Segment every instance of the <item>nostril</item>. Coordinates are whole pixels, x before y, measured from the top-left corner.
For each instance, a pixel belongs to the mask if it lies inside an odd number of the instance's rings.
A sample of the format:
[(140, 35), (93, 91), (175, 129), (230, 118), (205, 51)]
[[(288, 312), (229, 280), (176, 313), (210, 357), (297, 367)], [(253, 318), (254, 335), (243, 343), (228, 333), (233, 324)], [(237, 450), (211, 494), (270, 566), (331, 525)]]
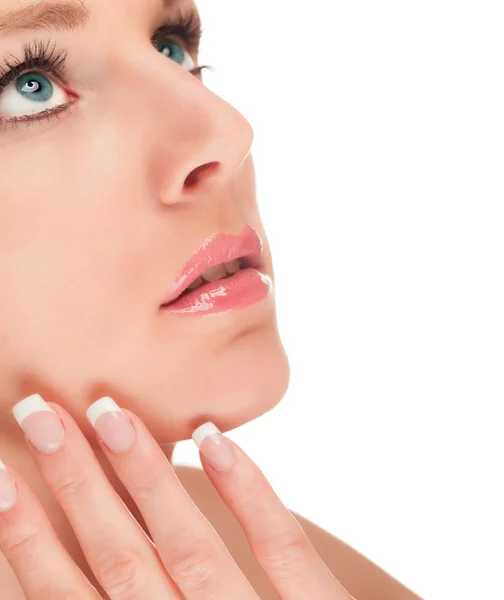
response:
[(206, 170), (210, 174), (218, 168), (219, 163), (215, 161), (201, 165), (192, 171), (187, 177), (185, 181), (185, 186), (190, 187), (194, 186), (199, 180), (203, 175)]

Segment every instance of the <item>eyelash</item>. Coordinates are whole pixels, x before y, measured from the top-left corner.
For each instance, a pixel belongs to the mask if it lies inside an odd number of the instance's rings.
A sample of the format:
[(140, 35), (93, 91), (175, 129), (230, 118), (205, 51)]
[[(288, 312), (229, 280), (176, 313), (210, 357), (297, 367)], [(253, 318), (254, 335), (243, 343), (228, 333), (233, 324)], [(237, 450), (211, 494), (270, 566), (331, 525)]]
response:
[[(65, 86), (69, 87), (66, 75), (66, 69), (65, 64), (67, 51), (57, 49), (55, 43), (50, 50), (50, 41), (46, 43), (37, 40), (23, 44), (24, 59), (20, 61), (12, 55), (12, 61), (8, 58), (4, 60), (4, 66), (0, 65), (0, 94), (13, 81), (22, 74), (37, 69), (45, 74), (51, 74)], [(179, 15), (178, 20), (166, 22), (157, 29), (150, 39), (153, 44), (168, 37), (177, 36), (183, 40), (186, 51), (190, 54), (196, 53), (202, 37), (202, 29), (192, 13), (187, 16)], [(68, 102), (57, 107), (27, 116), (15, 117), (4, 120), (0, 119), (0, 125), (16, 127), (20, 122), (25, 122), (28, 126), (32, 122), (58, 118), (59, 114), (71, 108), (74, 102)], [(209, 65), (200, 65), (189, 71), (193, 75), (197, 76), (205, 69), (214, 69)]]

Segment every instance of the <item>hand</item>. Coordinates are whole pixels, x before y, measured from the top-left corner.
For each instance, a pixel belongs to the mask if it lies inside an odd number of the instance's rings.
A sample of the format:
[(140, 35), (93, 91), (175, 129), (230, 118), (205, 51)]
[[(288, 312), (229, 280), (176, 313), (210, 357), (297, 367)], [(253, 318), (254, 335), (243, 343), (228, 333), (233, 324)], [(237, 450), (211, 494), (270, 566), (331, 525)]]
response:
[[(257, 600), (258, 596), (213, 528), (190, 499), (162, 450), (141, 420), (130, 411), (121, 409), (110, 399), (97, 401), (87, 411), (88, 418), (95, 426), (100, 447), (142, 514), (154, 544), (128, 510), (108, 480), (86, 438), (68, 412), (58, 405), (37, 399), (22, 406), (23, 401), (13, 408), (28, 439), (27, 443), (44, 479), (69, 519), (90, 568), (110, 600)], [(233, 442), (220, 434), (216, 445), (208, 436), (200, 445), (200, 455), (203, 468), (225, 503), (234, 514), (244, 531), (253, 552), (282, 600), (347, 600), (351, 598), (322, 561), (295, 518), (282, 503), (257, 465)], [(100, 596), (71, 558), (56, 534), (46, 512), (30, 487), (12, 468), (0, 472), (0, 548), (15, 573), (28, 600), (96, 600)], [(193, 435), (196, 444), (208, 428), (202, 425)], [(10, 474), (15, 483), (11, 497), (6, 489)]]

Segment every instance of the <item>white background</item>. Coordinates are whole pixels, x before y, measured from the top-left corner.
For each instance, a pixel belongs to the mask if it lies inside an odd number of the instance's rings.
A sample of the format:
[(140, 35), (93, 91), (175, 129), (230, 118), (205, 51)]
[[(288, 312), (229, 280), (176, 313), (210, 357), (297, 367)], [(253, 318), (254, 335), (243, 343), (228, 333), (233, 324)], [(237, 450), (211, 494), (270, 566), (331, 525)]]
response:
[[(279, 325), (292, 367), (291, 388), (275, 410), (229, 433), (259, 465), (287, 506), (356, 548), (418, 594), (429, 599), (504, 599), (503, 443), (504, 351), (504, 85), (504, 25), (502, 1), (397, 0), (305, 3), (275, 0), (198, 0), (204, 28), (201, 62), (215, 66), (216, 73), (203, 72), (205, 84), (244, 113), (255, 130), (253, 153), (256, 166), (258, 199), (275, 260)], [(200, 466), (198, 452), (191, 440), (177, 446), (173, 462)]]

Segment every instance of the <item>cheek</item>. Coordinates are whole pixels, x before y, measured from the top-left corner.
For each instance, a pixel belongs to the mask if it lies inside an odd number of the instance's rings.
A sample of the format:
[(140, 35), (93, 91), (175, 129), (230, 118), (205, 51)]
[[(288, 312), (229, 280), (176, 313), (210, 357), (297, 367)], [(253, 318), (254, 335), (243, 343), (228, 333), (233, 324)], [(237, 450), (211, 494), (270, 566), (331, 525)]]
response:
[(9, 360), (52, 372), (55, 362), (62, 369), (74, 370), (73, 363), (93, 359), (95, 367), (101, 352), (106, 355), (108, 346), (120, 344), (128, 322), (135, 324), (146, 311), (146, 286), (141, 285), (147, 281), (146, 261), (149, 254), (147, 237), (138, 226), (138, 211), (127, 201), (126, 192), (119, 176), (95, 169), (95, 178), (83, 180), (82, 168), (66, 171), (61, 161), (57, 167), (47, 163), (44, 170), (35, 168), (29, 178), (23, 178), (13, 170), (0, 182), (0, 197), (2, 201), (2, 217), (0, 227), (0, 280), (2, 284), (2, 301), (0, 305), (0, 335), (4, 343), (0, 349), (2, 360), (7, 351)]
[[(80, 132), (73, 144), (68, 139), (35, 155), (11, 158), (0, 176), (0, 277), (2, 297), (0, 304), (0, 365), (0, 387), (3, 374), (23, 374), (23, 370), (76, 398), (89, 383), (112, 381), (135, 398), (142, 398), (142, 405), (132, 406), (160, 438), (170, 433), (174, 439), (189, 439), (193, 415), (203, 415), (210, 405), (226, 427), (233, 428), (267, 410), (280, 400), (286, 384), (287, 368), (272, 312), (266, 317), (258, 310), (258, 323), (247, 322), (252, 334), (233, 336), (227, 329), (214, 338), (206, 337), (190, 345), (183, 327), (162, 327), (158, 309), (165, 278), (178, 272), (183, 257), (176, 252), (182, 229), (175, 213), (168, 219), (158, 209), (140, 145), (123, 144), (105, 131), (90, 138)], [(250, 153), (243, 165), (228, 209), (236, 212), (236, 222), (249, 222), (266, 239), (257, 208), (254, 167)], [(95, 398), (118, 390), (95, 390)], [(159, 406), (167, 406), (161, 420)], [(161, 176), (168, 177), (165, 164)]]

